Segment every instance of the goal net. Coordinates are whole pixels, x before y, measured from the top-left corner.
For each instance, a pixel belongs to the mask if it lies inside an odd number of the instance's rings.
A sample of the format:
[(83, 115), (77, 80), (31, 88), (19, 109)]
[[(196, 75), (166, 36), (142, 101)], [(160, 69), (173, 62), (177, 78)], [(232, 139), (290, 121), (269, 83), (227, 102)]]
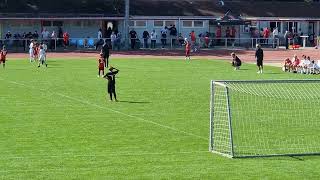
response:
[(320, 140), (319, 136), (320, 128), (320, 80), (264, 80), (262, 81), (211, 81), (210, 120), (209, 150), (216, 153), (230, 157), (248, 157), (271, 156), (294, 155), (313, 155), (320, 154)]

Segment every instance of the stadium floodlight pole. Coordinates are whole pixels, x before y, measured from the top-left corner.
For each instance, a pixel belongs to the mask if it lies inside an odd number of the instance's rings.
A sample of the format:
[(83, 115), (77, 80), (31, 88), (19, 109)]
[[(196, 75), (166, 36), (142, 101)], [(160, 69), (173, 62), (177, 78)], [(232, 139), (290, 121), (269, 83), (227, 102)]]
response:
[(130, 0), (125, 0), (125, 14), (124, 31), (125, 35), (124, 33), (125, 41), (125, 49), (128, 50), (129, 48), (129, 38), (128, 33), (129, 35), (129, 22), (130, 18), (129, 20), (130, 12)]

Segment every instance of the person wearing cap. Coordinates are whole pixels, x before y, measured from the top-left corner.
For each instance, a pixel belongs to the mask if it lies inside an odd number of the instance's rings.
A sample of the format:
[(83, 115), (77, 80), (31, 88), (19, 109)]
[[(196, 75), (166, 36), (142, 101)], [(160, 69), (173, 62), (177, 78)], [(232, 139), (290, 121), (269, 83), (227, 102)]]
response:
[(0, 54), (0, 65), (2, 63), (3, 64), (3, 68), (5, 68), (6, 57), (7, 53), (6, 46), (3, 46), (1, 51)]
[(255, 53), (255, 57), (257, 62), (258, 72), (256, 73), (263, 73), (263, 60), (264, 54), (262, 48), (261, 50), (261, 45), (259, 44), (256, 45), (257, 48)]
[(240, 58), (239, 60), (238, 56), (235, 56), (237, 55), (233, 52), (231, 53), (232, 59), (232, 66), (236, 68), (233, 70), (239, 70), (241, 65), (242, 64)]
[(102, 77), (103, 75), (104, 77), (104, 72), (105, 64), (104, 60), (103, 53), (100, 53), (100, 55), (98, 61), (98, 77), (100, 77), (101, 75), (102, 72)]
[(110, 97), (110, 101), (112, 101), (114, 96), (114, 100), (117, 102), (118, 101), (116, 95), (116, 90), (115, 86), (116, 82), (115, 79), (115, 75), (118, 74), (119, 70), (111, 66), (110, 65), (109, 72), (103, 77), (108, 80), (107, 91)]

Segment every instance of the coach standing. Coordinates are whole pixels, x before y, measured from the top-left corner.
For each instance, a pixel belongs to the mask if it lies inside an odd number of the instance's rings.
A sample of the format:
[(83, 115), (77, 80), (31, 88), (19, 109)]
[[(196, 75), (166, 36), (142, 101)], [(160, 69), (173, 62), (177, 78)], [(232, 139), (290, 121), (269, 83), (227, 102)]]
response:
[(101, 51), (104, 61), (105, 67), (108, 67), (109, 62), (110, 50), (110, 45), (107, 39), (104, 41), (104, 43), (102, 47)]
[(258, 72), (256, 73), (263, 73), (263, 56), (264, 56), (262, 48), (261, 50), (261, 45), (259, 44), (256, 45), (257, 48), (255, 54), (256, 59), (258, 68)]

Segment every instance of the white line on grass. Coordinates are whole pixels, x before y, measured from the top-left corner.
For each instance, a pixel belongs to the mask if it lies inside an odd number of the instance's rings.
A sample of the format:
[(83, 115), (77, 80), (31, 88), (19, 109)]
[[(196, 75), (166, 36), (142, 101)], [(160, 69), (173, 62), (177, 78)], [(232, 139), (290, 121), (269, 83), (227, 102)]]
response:
[[(170, 130), (184, 134), (195, 137), (205, 140), (207, 140), (207, 138), (191, 133), (185, 131), (179, 130), (175, 128), (165, 125), (152, 121), (144, 119), (143, 118), (128, 114), (111, 108), (107, 108), (93, 103), (76, 98), (60, 93), (49, 92), (52, 94), (55, 94), (60, 96), (80, 103), (89, 105), (95, 107), (105, 110), (109, 110), (109, 111), (123, 115), (140, 121), (152, 124), (159, 126), (163, 128), (170, 129)], [(33, 89), (42, 90), (40, 91), (50, 92), (47, 90), (43, 89), (39, 88), (39, 89), (33, 86), (25, 85), (27, 84), (17, 82), (15, 81), (7, 80), (0, 78), (0, 80), (6, 81), (10, 83), (22, 86)]]
[(112, 153), (106, 152), (106, 154), (94, 155), (87, 155), (83, 154), (77, 155), (78, 154), (65, 153), (57, 155), (39, 154), (28, 154), (24, 156), (5, 156), (0, 157), (0, 159), (29, 159), (42, 157), (45, 158), (67, 158), (84, 157), (82, 158), (91, 157), (101, 157), (120, 156), (155, 156), (162, 155), (160, 156), (167, 155), (173, 155), (190, 154), (194, 154), (209, 153), (209, 151), (192, 151), (186, 152), (182, 151), (178, 151), (176, 152), (153, 152), (155, 153), (150, 152), (146, 152), (128, 153)]

